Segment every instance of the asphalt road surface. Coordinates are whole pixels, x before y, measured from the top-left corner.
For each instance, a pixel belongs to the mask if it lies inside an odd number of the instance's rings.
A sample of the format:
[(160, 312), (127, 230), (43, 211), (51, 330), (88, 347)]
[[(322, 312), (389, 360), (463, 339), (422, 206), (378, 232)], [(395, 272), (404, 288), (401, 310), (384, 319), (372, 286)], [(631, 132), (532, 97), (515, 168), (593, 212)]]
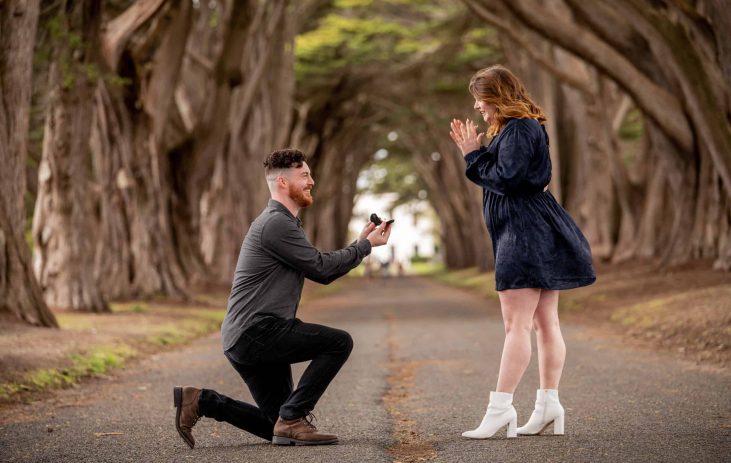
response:
[[(430, 461), (447, 462), (620, 462), (658, 462), (731, 461), (731, 374), (727, 371), (701, 369), (665, 355), (625, 347), (612, 338), (592, 336), (579, 326), (563, 326), (569, 352), (560, 391), (566, 414), (566, 435), (506, 439), (504, 430), (491, 440), (462, 439), (461, 432), (477, 426), (484, 412), (490, 390), (494, 388), (504, 334), (496, 301), (487, 301), (469, 293), (416, 277), (349, 281), (343, 290), (303, 306), (300, 318), (349, 330), (355, 341), (355, 350), (316, 408), (319, 429), (339, 434), (340, 445), (317, 447), (276, 447), (229, 425), (204, 418), (192, 429), (198, 445), (191, 451), (175, 432), (172, 387), (180, 384), (207, 387), (250, 402), (249, 391), (222, 355), (219, 335), (213, 335), (176, 350), (142, 360), (108, 378), (89, 380), (80, 387), (59, 392), (51, 399), (5, 410), (0, 423), (0, 461), (7, 462), (352, 462)], [(538, 379), (535, 356), (514, 398), (520, 426), (530, 417)], [(303, 364), (294, 369), (299, 376)]]

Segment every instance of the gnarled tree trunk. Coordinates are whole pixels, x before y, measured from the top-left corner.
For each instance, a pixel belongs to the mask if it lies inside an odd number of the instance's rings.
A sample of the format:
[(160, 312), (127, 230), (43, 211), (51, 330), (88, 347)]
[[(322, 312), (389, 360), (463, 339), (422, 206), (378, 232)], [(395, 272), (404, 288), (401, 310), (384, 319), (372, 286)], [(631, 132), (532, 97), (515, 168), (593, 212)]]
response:
[(173, 106), (174, 91), (181, 77), (180, 70), (192, 21), (192, 7), (190, 2), (182, 0), (161, 3), (154, 1), (140, 0), (119, 17), (106, 25), (102, 43), (108, 65), (129, 81), (128, 85), (99, 85), (96, 116), (92, 137), (95, 165), (101, 187), (100, 211), (101, 227), (96, 272), (106, 294), (113, 297), (148, 296), (160, 293), (175, 296), (185, 296), (188, 276), (176, 253), (171, 210), (172, 180), (172, 163), (168, 153), (174, 148), (165, 136)]
[[(88, 167), (90, 155), (89, 144), (94, 106), (93, 99), (96, 79), (88, 70), (98, 62), (95, 47), (98, 42), (98, 31), (101, 18), (100, 2), (85, 0), (69, 0), (60, 4), (57, 16), (62, 23), (53, 42), (53, 62), (50, 73), (51, 94), (48, 102), (42, 156), (39, 171), (38, 193), (34, 212), (33, 231), (35, 244), (34, 255), (34, 270), (43, 290), (45, 301), (53, 307), (96, 312), (110, 311), (95, 280), (93, 268), (92, 203), (90, 174)], [(72, 35), (80, 37), (80, 43), (71, 40)]]
[(0, 41), (4, 44), (0, 48), (0, 96), (3, 103), (0, 107), (0, 204), (0, 312), (8, 312), (23, 320), (33, 324), (52, 327), (58, 327), (55, 318), (44, 302), (40, 288), (32, 273), (29, 250), (24, 238), (24, 208), (26, 145), (28, 131), (31, 88), (32, 57), (39, 11), (39, 1), (25, 1), (9, 0), (0, 4)]
[(281, 148), (289, 135), (294, 83), (293, 50), (295, 23), (287, 14), (288, 4), (286, 0), (268, 1), (256, 1), (239, 63), (243, 81), (231, 94), (231, 108), (226, 124), (227, 131), (222, 150), (217, 153), (211, 182), (201, 196), (200, 221), (202, 255), (217, 281), (229, 283), (234, 271), (239, 248), (249, 225), (267, 204), (268, 192), (263, 173), (263, 161), (270, 151)]
[[(203, 7), (191, 32), (196, 38), (188, 43), (182, 71), (184, 78), (180, 83), (175, 93), (177, 116), (174, 123), (168, 126), (170, 132), (178, 132), (171, 155), (174, 166), (173, 175), (172, 217), (177, 252), (183, 266), (194, 281), (207, 281), (212, 279), (202, 251), (201, 240), (201, 197), (210, 186), (217, 157), (227, 150), (228, 120), (232, 105), (232, 95), (244, 80), (241, 63), (249, 26), (253, 18), (252, 1), (232, 1), (223, 2), (222, 7), (213, 10)], [(211, 27), (212, 20), (221, 24), (218, 28)], [(236, 220), (233, 216), (223, 220)]]

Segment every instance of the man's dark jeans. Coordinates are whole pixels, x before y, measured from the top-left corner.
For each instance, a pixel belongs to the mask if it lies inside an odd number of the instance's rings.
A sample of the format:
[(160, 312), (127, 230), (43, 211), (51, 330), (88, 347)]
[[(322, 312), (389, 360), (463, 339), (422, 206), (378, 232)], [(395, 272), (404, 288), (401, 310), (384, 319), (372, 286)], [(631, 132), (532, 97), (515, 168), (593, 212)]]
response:
[[(305, 323), (297, 319), (287, 320), (266, 315), (244, 331), (235, 345), (223, 353), (246, 383), (258, 407), (227, 397), (210, 389), (203, 389), (199, 401), (199, 413), (204, 416), (227, 422), (241, 429), (268, 440), (272, 438), (273, 426), (278, 417), (288, 420), (304, 417), (313, 409), (329, 384), (346, 361), (353, 347), (352, 337), (346, 331), (315, 324)], [(296, 389), (294, 389), (290, 364), (308, 360), (312, 361), (304, 372)]]

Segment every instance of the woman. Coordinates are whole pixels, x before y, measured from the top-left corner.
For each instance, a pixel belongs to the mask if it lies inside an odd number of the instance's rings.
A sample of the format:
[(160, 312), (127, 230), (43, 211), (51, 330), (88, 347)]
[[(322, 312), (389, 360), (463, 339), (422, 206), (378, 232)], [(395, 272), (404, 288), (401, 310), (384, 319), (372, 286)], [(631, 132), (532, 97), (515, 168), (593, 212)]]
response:
[[(539, 434), (552, 423), (554, 434), (564, 434), (564, 410), (558, 399), (558, 386), (564, 364), (566, 351), (559, 324), (558, 309), (559, 291), (591, 284), (595, 281), (589, 245), (575, 223), (546, 189), (552, 175), (548, 146), (548, 136), (543, 125), (546, 119), (541, 109), (533, 102), (516, 76), (506, 68), (498, 65), (478, 71), (471, 79), (469, 90), (475, 100), (475, 107), (489, 126), (487, 135), (493, 137), (486, 148), (479, 144), (485, 134), (477, 134), (477, 125), (470, 120), (452, 120), (450, 135), (463, 154), (467, 165), (466, 177), (483, 188), (484, 217), (492, 240), (495, 259), (495, 278), (506, 332), (496, 390), (491, 392), (487, 411), (479, 427), (461, 434), (469, 438), (489, 438), (507, 424), (507, 437)], [(525, 425), (517, 429), (517, 415), (512, 403), (513, 393), (529, 363), (531, 352), (531, 328), (535, 329), (538, 345), (540, 384), (533, 414)]]

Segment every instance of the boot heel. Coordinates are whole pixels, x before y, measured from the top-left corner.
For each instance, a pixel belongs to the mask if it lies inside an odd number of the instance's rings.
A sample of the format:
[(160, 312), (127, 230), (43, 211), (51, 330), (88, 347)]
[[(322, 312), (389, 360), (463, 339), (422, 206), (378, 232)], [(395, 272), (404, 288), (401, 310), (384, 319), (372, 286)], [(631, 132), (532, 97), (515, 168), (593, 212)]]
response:
[(564, 435), (564, 415), (560, 415), (554, 419), (554, 423), (553, 432), (554, 435)]
[(179, 407), (181, 407), (182, 403), (182, 387), (174, 387), (174, 406)]
[(272, 444), (277, 445), (283, 445), (292, 446), (296, 445), (296, 441), (290, 438), (279, 436), (273, 436), (272, 440)]
[(517, 418), (513, 418), (508, 424), (506, 437), (509, 438), (513, 438), (517, 437)]

